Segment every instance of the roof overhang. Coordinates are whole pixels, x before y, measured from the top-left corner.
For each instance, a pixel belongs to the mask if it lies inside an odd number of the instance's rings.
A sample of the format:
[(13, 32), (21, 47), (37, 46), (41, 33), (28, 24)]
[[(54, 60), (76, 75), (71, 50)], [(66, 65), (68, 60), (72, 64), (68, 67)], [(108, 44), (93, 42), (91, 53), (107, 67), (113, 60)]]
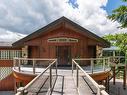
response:
[(61, 27), (68, 28), (68, 26), (69, 26), (73, 27), (70, 29), (76, 29), (77, 30), (84, 35), (95, 40), (99, 42), (102, 47), (110, 47), (110, 43), (105, 40), (102, 38), (96, 35), (88, 30), (84, 28), (72, 21), (64, 17), (62, 17), (60, 18), (44, 27), (40, 29), (25, 37), (20, 40), (19, 40), (12, 44), (15, 48), (16, 47), (24, 46), (26, 41), (33, 39), (48, 32), (50, 29), (50, 31), (57, 28)]

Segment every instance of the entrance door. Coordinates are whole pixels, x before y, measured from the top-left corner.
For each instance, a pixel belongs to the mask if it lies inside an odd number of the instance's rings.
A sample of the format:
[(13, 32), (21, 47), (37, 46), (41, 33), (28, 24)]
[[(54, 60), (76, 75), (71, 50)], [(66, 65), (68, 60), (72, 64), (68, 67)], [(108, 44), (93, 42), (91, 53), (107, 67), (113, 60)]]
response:
[(58, 61), (58, 65), (68, 65), (70, 63), (71, 55), (71, 50), (70, 46), (58, 46), (56, 47), (57, 51), (56, 49), (56, 54)]

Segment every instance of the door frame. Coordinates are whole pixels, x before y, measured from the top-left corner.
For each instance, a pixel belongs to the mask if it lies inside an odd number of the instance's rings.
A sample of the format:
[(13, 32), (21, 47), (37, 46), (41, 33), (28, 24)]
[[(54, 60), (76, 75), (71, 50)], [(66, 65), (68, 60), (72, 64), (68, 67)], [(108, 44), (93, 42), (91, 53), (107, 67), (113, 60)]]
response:
[[(71, 46), (69, 45), (70, 46), (66, 45), (68, 46), (64, 45), (66, 46), (56, 46), (56, 57), (58, 61), (58, 65), (60, 66), (61, 65), (66, 66), (71, 65), (72, 59), (71, 50)], [(68, 52), (68, 56), (67, 54), (68, 58), (67, 60), (68, 60), (67, 64), (60, 64), (59, 59), (59, 47), (67, 47), (68, 49), (67, 48)]]

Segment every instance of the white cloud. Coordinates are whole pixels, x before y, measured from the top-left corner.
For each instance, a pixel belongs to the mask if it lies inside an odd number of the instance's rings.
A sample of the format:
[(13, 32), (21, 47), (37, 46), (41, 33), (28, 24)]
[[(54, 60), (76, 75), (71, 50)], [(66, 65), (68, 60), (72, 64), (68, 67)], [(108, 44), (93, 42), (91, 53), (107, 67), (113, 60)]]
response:
[[(102, 36), (102, 35), (115, 33), (123, 31), (123, 32), (127, 30), (125, 29), (121, 29), (123, 30), (116, 28), (120, 25), (116, 22), (113, 22), (108, 19), (107, 18), (107, 13), (102, 7), (107, 5), (108, 0), (77, 0), (78, 8), (73, 8), (69, 3), (68, 5), (68, 0), (25, 0), (1, 0), (0, 7), (0, 28), (10, 31), (15, 31), (19, 33), (28, 34), (29, 34), (40, 28), (57, 19), (62, 16), (68, 17), (68, 18), (77, 23), (96, 34)], [(2, 34), (10, 33), (6, 31), (6, 32)], [(7, 36), (8, 35), (3, 35), (1, 38), (5, 36)], [(10, 38), (11, 40), (11, 35)]]
[(1, 33), (0, 38), (0, 42), (8, 42), (12, 43), (26, 36), (26, 35), (21, 34), (19, 33), (13, 32), (3, 29), (0, 28), (0, 35)]

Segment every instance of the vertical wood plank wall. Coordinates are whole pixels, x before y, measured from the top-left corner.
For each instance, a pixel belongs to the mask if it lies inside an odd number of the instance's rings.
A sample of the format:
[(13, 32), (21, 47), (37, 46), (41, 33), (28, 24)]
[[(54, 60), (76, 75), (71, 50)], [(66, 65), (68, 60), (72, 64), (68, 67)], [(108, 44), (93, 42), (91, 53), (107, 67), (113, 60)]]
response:
[[(89, 46), (93, 47), (92, 46), (96, 47), (96, 43), (98, 42), (94, 41), (86, 36), (80, 34), (80, 33), (67, 29), (61, 29), (61, 28), (50, 32), (47, 32), (47, 33), (31, 40), (25, 42), (25, 46), (26, 44), (29, 48), (30, 46), (31, 55), (28, 57), (47, 58), (56, 58), (56, 47), (59, 46), (70, 46), (71, 48), (71, 52), (72, 52), (71, 54), (72, 58), (76, 58), (79, 57), (84, 58), (93, 57), (94, 55), (94, 54), (90, 52), (90, 49), (95, 49), (93, 48), (89, 48)], [(74, 38), (78, 39), (78, 42), (66, 43), (56, 43), (48, 42), (48, 39), (51, 38), (58, 38), (60, 37)], [(93, 51), (95, 50), (91, 50)]]

